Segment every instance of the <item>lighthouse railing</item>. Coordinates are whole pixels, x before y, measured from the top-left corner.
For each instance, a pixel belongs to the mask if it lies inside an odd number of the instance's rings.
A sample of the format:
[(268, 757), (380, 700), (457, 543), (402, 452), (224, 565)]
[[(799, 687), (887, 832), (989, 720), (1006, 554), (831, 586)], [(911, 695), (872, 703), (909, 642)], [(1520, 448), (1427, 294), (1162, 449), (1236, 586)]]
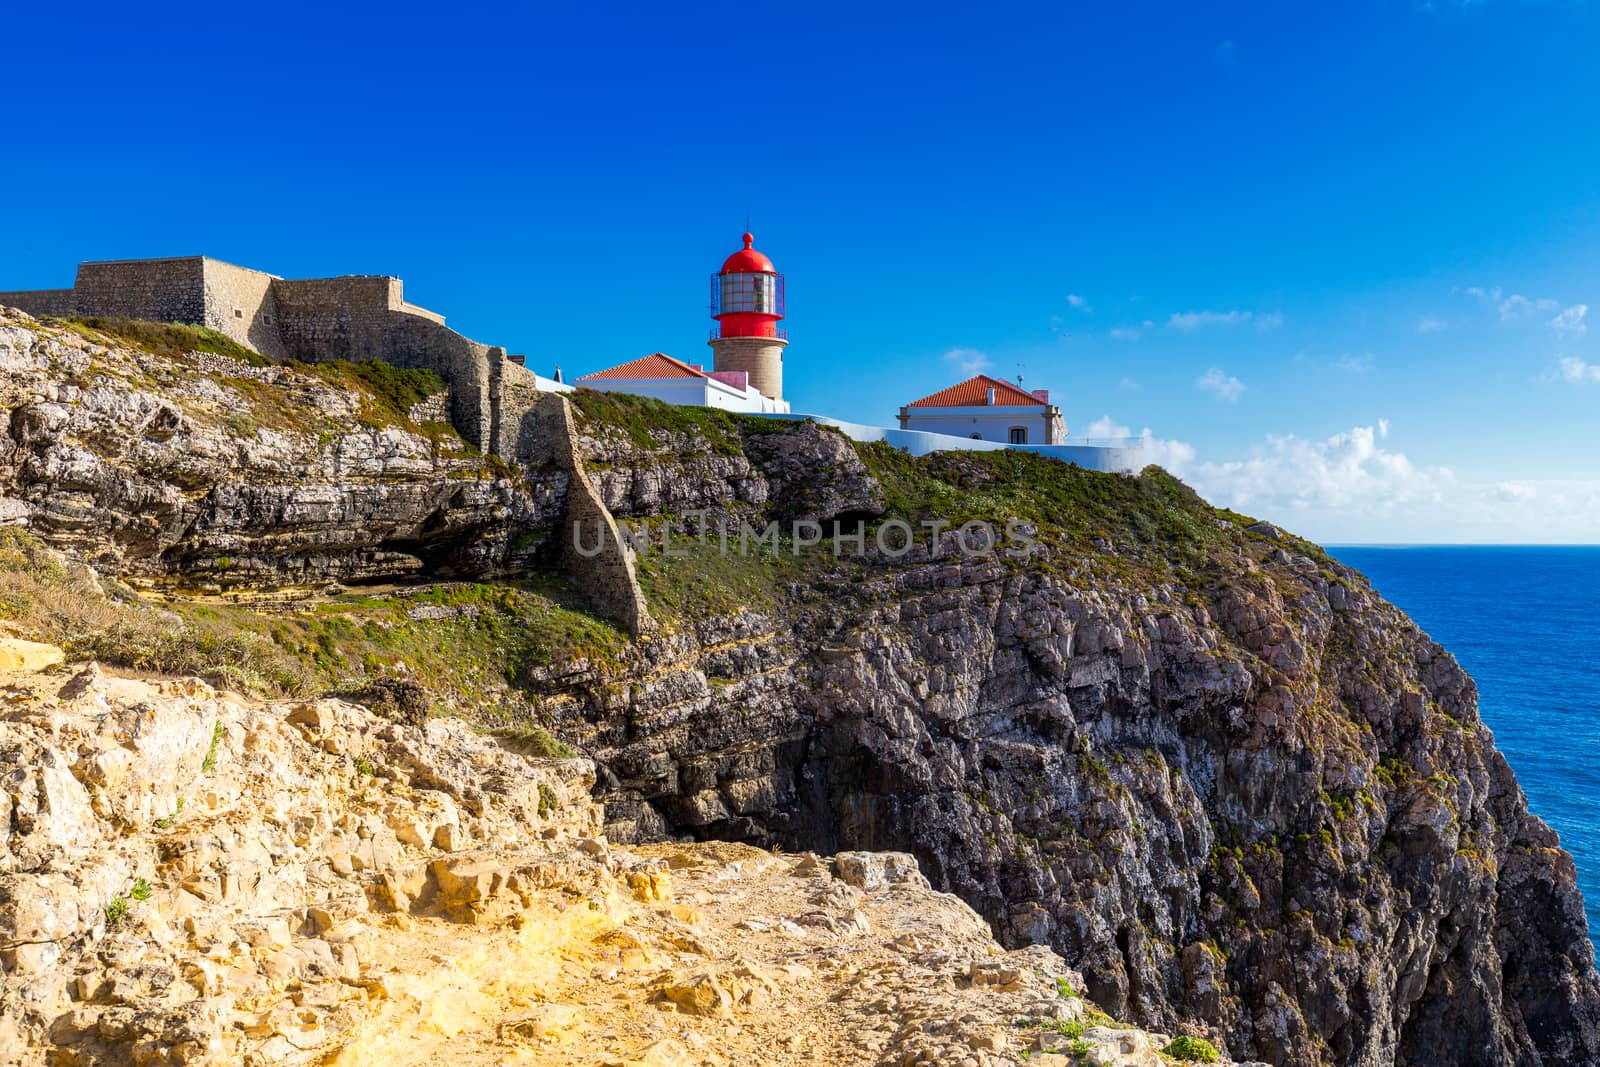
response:
[[(774, 327), (774, 333), (771, 335), (761, 335), (764, 336), (772, 336), (777, 339), (787, 341), (787, 332), (785, 327), (780, 325)], [(724, 336), (720, 323), (713, 326), (710, 330), (709, 336), (711, 340), (717, 340)], [(753, 336), (748, 334), (732, 334), (726, 336)]]

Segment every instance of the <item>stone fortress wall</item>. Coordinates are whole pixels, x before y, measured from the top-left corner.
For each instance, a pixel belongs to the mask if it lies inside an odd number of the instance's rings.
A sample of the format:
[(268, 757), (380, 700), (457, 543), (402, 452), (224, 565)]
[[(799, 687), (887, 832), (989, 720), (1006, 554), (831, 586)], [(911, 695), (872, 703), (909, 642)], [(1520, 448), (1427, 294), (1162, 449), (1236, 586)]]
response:
[(404, 368), (433, 369), (450, 384), (450, 423), (474, 446), (509, 460), (526, 458), (517, 451), (524, 417), (533, 407), (540, 390), (538, 376), (506, 358), (505, 349), (474, 342), (446, 326), (444, 316), (405, 301), (401, 279), (383, 276), (345, 276), (321, 279), (288, 279), (203, 256), (88, 262), (79, 266), (74, 289), (0, 292), (0, 303), (37, 315), (98, 316), (200, 324), (216, 330), (270, 358), (310, 362), (379, 359)]
[[(384, 276), (348, 276), (320, 279), (287, 279), (206, 257), (195, 257), (82, 263), (73, 289), (0, 292), (0, 303), (39, 316), (98, 316), (198, 324), (214, 329), (274, 360), (293, 359), (310, 362), (382, 360), (404, 369), (431, 369), (446, 381), (449, 422), (473, 447), (506, 460), (572, 471), (577, 462), (570, 446), (570, 415), (550, 389), (562, 389), (508, 358), (505, 348), (478, 343), (445, 326), (444, 316), (405, 301), (401, 279)], [(615, 548), (592, 560), (564, 549), (561, 557), (597, 604), (635, 632), (649, 625), (649, 616), (627, 555)], [(577, 493), (569, 493), (570, 520), (604, 528), (619, 546), (614, 523), (578, 467), (576, 473)]]

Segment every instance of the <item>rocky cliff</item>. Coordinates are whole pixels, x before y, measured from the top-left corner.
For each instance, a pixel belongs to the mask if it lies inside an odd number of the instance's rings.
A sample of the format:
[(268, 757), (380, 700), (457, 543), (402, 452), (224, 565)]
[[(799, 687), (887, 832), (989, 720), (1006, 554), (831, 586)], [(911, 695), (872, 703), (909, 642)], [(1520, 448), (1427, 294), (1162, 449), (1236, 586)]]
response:
[(1029, 1058), (1061, 1067), (1086, 1057), (1116, 1067), (1160, 1067), (1173, 1038), (1116, 1024), (1084, 1005), (1079, 977), (1048, 949), (1003, 952), (977, 914), (954, 897), (932, 891), (907, 855), (780, 856), (738, 844), (618, 848), (600, 836), (589, 761), (530, 759), (504, 749), (458, 721), (392, 722), (348, 702), (259, 703), (188, 680), (123, 678), (92, 665), (74, 672), (1, 671), (0, 750), (9, 769), (0, 788), (0, 1057), (15, 1065), (336, 1064), (604, 1064), (613, 1067), (727, 1067), (735, 1062), (995, 1066)]
[[(1313, 546), (1264, 523), (1210, 507), (1160, 471), (1112, 477), (1013, 452), (911, 458), (804, 424), (790, 426), (580, 394), (576, 403), (587, 471), (615, 516), (640, 524), (639, 579), (660, 629), (638, 642), (576, 621), (529, 654), (495, 660), (542, 723), (594, 760), (610, 837), (634, 843), (683, 836), (814, 851), (891, 850), (913, 853), (933, 886), (967, 900), (1009, 947), (1049, 946), (1081, 973), (1090, 999), (1108, 1014), (1159, 1029), (1196, 1026), (1236, 1055), (1286, 1067), (1600, 1063), (1600, 985), (1568, 854), (1532, 813), (1476, 712), (1474, 687), (1452, 658), (1361, 579)], [(91, 556), (102, 570), (219, 581), (206, 523), (178, 522), (119, 540), (103, 531), (139, 526), (96, 471), (131, 468), (171, 515), (226, 514), (240, 557), (259, 561), (242, 588), (311, 570), (357, 579), (352, 559), (396, 551), (413, 574), (491, 575), (540, 564), (514, 546), (557, 537), (562, 485), (549, 471), (475, 471), (471, 492), (495, 491), (504, 511), (450, 503), (460, 471), (433, 449), (427, 466), (340, 478), (341, 435), (369, 432), (347, 415), (302, 438), (298, 476), (341, 502), (305, 529), (292, 510), (211, 509), (221, 484), (247, 493), (259, 478), (248, 455), (184, 488), (181, 455), (120, 429), (102, 453), (83, 443), (106, 399), (84, 405), (42, 346), (36, 326), (9, 358), (12, 450), (0, 493), (22, 501), (38, 535)], [(339, 510), (376, 487), (379, 500), (420, 493), (429, 520), (377, 526)], [(971, 520), (1003, 532), (995, 551), (964, 551), (958, 527)], [(372, 642), (374, 606), (337, 605)], [(93, 503), (76, 527), (59, 501)], [(495, 607), (480, 596), (470, 604), (480, 630)], [(214, 416), (185, 405), (178, 416), (202, 425)], [(167, 400), (159, 363), (150, 403)], [(537, 622), (524, 613), (502, 644)]]
[(473, 450), (444, 422), (429, 421), (425, 393), (446, 385), (426, 372), (391, 371), (378, 365), (280, 366), (198, 328), (105, 323), (98, 330), (71, 323), (42, 324), (18, 312), (0, 308), (0, 516), (26, 517), (33, 529), (104, 571), (142, 584), (214, 591), (447, 575), (479, 575), (513, 565), (544, 537), (565, 488), (559, 477), (531, 478)]

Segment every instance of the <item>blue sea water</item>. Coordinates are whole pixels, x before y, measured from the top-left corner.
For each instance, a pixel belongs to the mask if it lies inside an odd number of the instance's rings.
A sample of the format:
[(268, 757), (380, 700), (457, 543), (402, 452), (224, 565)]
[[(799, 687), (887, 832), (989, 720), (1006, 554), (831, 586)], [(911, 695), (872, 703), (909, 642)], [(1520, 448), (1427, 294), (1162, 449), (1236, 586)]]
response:
[(1600, 547), (1345, 547), (1329, 547), (1329, 553), (1368, 576), (1378, 592), (1407, 612), (1430, 636), (1452, 652), (1478, 684), (1481, 714), (1519, 779), (1532, 810), (1555, 828), (1576, 861), (1592, 939), (1600, 936)]

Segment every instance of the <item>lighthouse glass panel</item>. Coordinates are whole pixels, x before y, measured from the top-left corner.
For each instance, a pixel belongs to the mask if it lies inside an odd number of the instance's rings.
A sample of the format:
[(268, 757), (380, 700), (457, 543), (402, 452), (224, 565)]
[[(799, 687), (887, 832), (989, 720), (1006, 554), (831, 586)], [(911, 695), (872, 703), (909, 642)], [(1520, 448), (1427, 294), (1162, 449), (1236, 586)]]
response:
[(776, 275), (767, 273), (731, 273), (720, 275), (719, 313), (749, 313), (783, 315)]

